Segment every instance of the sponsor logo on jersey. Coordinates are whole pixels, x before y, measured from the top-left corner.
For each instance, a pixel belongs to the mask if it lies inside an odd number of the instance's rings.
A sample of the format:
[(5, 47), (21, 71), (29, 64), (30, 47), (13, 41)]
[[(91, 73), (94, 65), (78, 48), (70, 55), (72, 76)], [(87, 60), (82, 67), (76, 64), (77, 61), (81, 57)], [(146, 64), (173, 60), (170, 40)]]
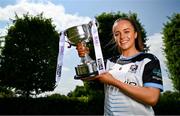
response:
[(135, 82), (126, 80), (124, 83), (135, 86), (138, 84)]
[(161, 70), (156, 68), (154, 68), (152, 72), (154, 76), (162, 77), (161, 76)]
[(152, 77), (152, 78), (158, 81), (162, 81), (162, 78), (155, 76)]

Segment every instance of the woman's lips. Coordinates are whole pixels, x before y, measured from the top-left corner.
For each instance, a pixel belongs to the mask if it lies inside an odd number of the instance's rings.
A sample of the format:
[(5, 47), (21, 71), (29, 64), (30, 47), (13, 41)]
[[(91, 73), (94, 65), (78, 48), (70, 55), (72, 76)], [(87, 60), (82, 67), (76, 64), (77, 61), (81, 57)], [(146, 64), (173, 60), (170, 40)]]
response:
[(121, 44), (125, 44), (129, 42), (129, 39), (125, 39), (127, 40), (121, 40), (120, 42)]

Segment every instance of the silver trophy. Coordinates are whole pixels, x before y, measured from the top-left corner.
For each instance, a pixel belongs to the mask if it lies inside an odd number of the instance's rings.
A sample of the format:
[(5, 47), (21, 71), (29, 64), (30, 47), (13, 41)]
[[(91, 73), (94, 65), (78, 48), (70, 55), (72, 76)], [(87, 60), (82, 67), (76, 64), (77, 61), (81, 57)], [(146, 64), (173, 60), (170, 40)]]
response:
[[(65, 37), (66, 35), (68, 39), (68, 43), (73, 46), (77, 46), (78, 43), (82, 43), (86, 46), (87, 43), (91, 41), (92, 41), (92, 37), (91, 28), (92, 24), (90, 21), (88, 24), (84, 24), (76, 26), (66, 29), (64, 33), (65, 33)], [(87, 52), (84, 57), (81, 57), (81, 64), (77, 65), (77, 67), (75, 67), (76, 74), (74, 78), (75, 79), (92, 78), (98, 74), (97, 66), (96, 61), (92, 60), (92, 59)]]

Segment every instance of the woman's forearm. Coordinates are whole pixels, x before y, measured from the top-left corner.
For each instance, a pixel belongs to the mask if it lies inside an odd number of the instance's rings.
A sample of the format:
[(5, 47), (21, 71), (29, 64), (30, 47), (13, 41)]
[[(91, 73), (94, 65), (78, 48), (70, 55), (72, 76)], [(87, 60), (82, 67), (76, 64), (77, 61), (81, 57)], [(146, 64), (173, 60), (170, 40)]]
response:
[(120, 89), (120, 91), (124, 93), (128, 96), (142, 103), (147, 104), (153, 106), (156, 104), (159, 98), (160, 92), (160, 90), (155, 88), (149, 87), (143, 87), (135, 86), (124, 83), (119, 80), (115, 79), (111, 74), (106, 72), (107, 73), (102, 74), (97, 77), (98, 80), (105, 84), (113, 85), (114, 86)]

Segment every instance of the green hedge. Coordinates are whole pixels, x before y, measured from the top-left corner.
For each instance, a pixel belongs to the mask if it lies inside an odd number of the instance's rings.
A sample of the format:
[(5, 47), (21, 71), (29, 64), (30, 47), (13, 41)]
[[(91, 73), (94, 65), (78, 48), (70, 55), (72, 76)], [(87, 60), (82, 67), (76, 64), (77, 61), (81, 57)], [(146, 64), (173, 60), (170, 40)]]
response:
[(92, 114), (90, 115), (97, 114), (103, 114), (103, 102), (101, 102), (101, 105), (100, 105), (96, 103), (100, 103), (100, 101), (92, 100), (87, 101), (89, 102), (83, 102), (85, 101), (75, 98), (71, 98), (65, 97), (63, 98), (57, 98), (59, 99), (53, 98), (0, 98), (0, 114), (5, 114), (10, 115), (14, 114), (18, 115), (25, 114), (37, 114), (35, 115), (45, 114), (49, 115), (51, 114), (55, 115), (56, 114), (66, 114), (70, 115), (75, 114)]
[(159, 102), (157, 104), (153, 109), (154, 109), (156, 115), (180, 115), (180, 93), (176, 92), (167, 91), (161, 95), (160, 98)]
[[(36, 98), (16, 98), (18, 97), (10, 98), (0, 98), (0, 114), (12, 115), (13, 114), (20, 115), (24, 114), (25, 115), (29, 114), (34, 115), (32, 114), (41, 115), (58, 115), (56, 114), (65, 115), (101, 115), (103, 114), (104, 100), (97, 96), (88, 98), (89, 97), (82, 97), (78, 98), (72, 97), (63, 96), (59, 95), (59, 96), (48, 97)], [(180, 114), (180, 109), (179, 111), (180, 105), (180, 94), (178, 93), (167, 92), (163, 94), (162, 94), (158, 103), (154, 108), (153, 106), (156, 115), (176, 115)]]

